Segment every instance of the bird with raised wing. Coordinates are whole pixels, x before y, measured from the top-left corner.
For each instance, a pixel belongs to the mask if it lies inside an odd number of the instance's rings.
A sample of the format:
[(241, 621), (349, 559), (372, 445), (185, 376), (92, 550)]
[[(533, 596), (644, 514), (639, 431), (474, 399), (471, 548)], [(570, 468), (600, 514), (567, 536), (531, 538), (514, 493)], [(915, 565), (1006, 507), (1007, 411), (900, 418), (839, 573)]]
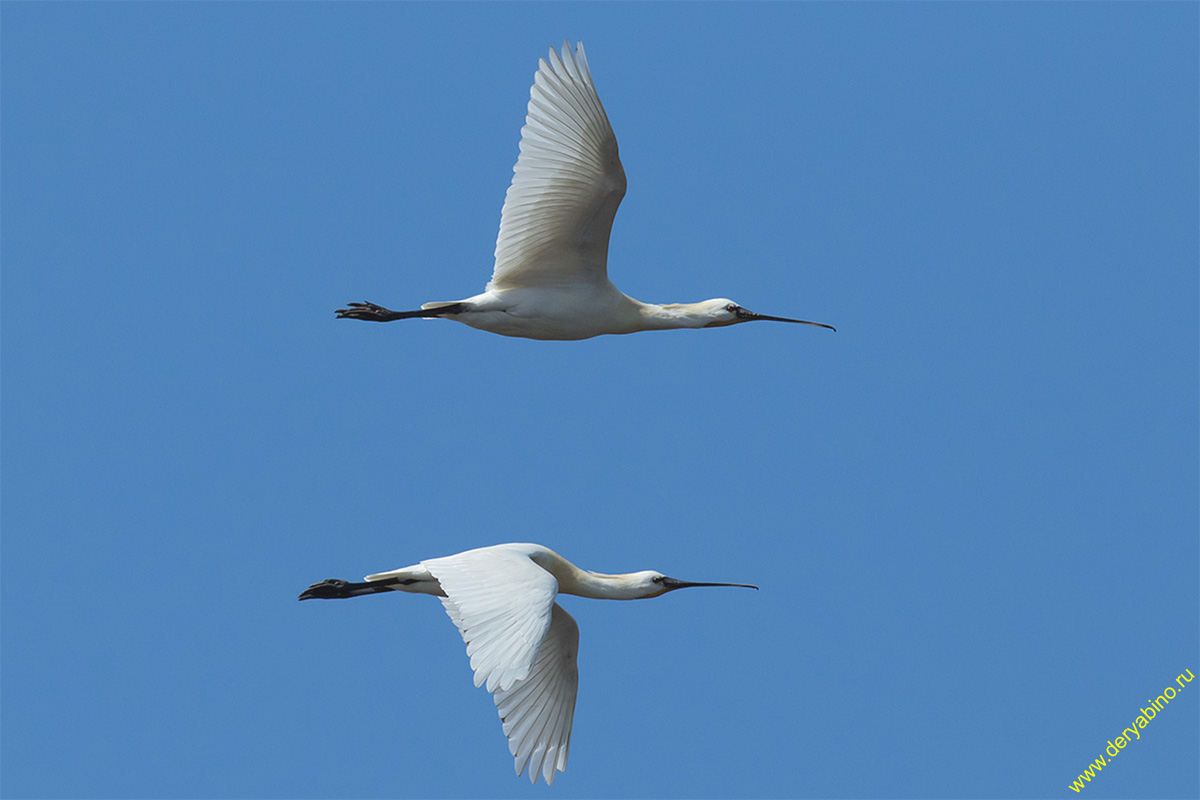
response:
[(643, 303), (624, 294), (607, 278), (607, 258), (610, 235), (616, 211), (626, 191), (626, 177), (618, 153), (616, 138), (592, 81), (582, 42), (572, 51), (565, 41), (560, 54), (551, 49), (535, 74), (512, 181), (503, 205), (492, 276), (483, 293), (458, 301), (425, 303), (419, 310), (396, 312), (370, 302), (354, 303), (336, 311), (337, 317), (382, 322), (412, 318), (445, 318), (500, 335), (546, 340), (580, 340), (604, 334), (624, 334), (648, 330), (719, 327), (754, 321), (790, 322), (834, 329), (823, 323), (757, 314), (726, 298), (679, 304)]
[(748, 584), (679, 581), (652, 570), (625, 574), (605, 574), (581, 570), (553, 551), (538, 544), (511, 543), (470, 550), (451, 556), (424, 560), (413, 566), (367, 576), (362, 583), (331, 579), (311, 585), (298, 599), (337, 599), (390, 591), (437, 595), (465, 641), (476, 686), (484, 685), (493, 696), (519, 777), (527, 767), (530, 780), (536, 784), (539, 773), (548, 784), (566, 767), (578, 682), (577, 666), (578, 628), (573, 618), (554, 601), (559, 593), (592, 598), (626, 600), (655, 597), (680, 588), (712, 586), (759, 588)]

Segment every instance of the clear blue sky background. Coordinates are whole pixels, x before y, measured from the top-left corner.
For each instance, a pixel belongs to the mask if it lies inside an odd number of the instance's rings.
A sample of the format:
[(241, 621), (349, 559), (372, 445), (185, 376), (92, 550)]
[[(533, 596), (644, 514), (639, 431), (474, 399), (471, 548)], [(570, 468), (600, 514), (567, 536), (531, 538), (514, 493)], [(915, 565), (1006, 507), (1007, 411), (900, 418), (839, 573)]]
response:
[[(1076, 797), (1068, 785), (1181, 671), (1198, 672), (1198, 8), (1194, 3), (666, 4), (4, 4), (2, 11), (3, 506), (2, 778), (5, 797)], [(565, 37), (583, 39), (630, 178), (610, 249), (611, 276), (631, 296), (660, 303), (728, 296), (757, 311), (832, 322), (839, 332), (767, 324), (556, 343), (503, 339), (439, 320), (374, 325), (334, 320), (334, 307), (365, 298), (398, 308), (473, 295), (484, 286), (537, 57)], [(461, 640), (436, 600), (399, 595), (297, 604), (302, 588), (508, 540), (543, 542), (585, 568), (609, 572), (654, 568), (685, 579), (758, 582), (762, 592), (697, 590), (633, 604), (564, 599), (581, 626), (580, 691), (569, 769), (551, 789), (516, 780), (490, 697), (473, 686)], [(1197, 797), (1200, 681), (1188, 686), (1078, 797)]]

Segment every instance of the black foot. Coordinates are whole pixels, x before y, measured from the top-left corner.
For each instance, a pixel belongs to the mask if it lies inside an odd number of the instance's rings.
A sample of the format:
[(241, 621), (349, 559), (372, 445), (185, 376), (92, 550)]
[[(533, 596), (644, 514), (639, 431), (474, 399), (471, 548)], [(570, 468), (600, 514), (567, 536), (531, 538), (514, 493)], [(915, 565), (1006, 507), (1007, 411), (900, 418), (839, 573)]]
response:
[(299, 595), (299, 600), (314, 599), (340, 599), (353, 596), (351, 592), (351, 582), (339, 579), (328, 579), (312, 585)]
[(342, 308), (335, 311), (337, 318), (355, 319), (369, 321), (385, 322), (406, 317), (406, 312), (395, 312), (381, 306), (368, 302), (353, 302), (347, 304), (348, 308)]

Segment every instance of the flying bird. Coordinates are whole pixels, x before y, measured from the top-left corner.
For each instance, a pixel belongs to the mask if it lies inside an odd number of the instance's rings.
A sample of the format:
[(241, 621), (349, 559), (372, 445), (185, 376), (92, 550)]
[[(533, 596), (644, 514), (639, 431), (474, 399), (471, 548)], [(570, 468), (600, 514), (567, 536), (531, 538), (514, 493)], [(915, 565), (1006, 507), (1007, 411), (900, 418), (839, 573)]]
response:
[(492, 276), (483, 293), (458, 301), (424, 303), (419, 310), (396, 312), (370, 302), (351, 303), (335, 312), (339, 318), (384, 322), (417, 317), (451, 319), (495, 334), (544, 340), (580, 340), (604, 334), (624, 334), (647, 330), (718, 327), (753, 321), (791, 322), (833, 329), (829, 324), (757, 314), (726, 298), (679, 304), (643, 303), (622, 293), (608, 278), (606, 262), (613, 219), (626, 190), (626, 180), (613, 130), (594, 87), (581, 41), (573, 52), (564, 40), (561, 55), (551, 48), (548, 60), (540, 60), (531, 91), (514, 174), (503, 205)]
[(478, 548), (447, 557), (424, 560), (413, 566), (367, 576), (362, 583), (331, 579), (312, 584), (298, 599), (338, 599), (389, 591), (437, 595), (465, 641), (476, 686), (484, 685), (492, 693), (519, 777), (527, 767), (530, 780), (536, 784), (539, 773), (549, 785), (566, 766), (578, 683), (577, 665), (578, 628), (573, 618), (554, 601), (559, 592), (592, 598), (626, 600), (656, 597), (676, 589), (709, 586), (758, 587), (746, 584), (681, 581), (651, 570), (625, 574), (605, 574), (581, 570), (553, 551), (538, 544), (514, 543)]

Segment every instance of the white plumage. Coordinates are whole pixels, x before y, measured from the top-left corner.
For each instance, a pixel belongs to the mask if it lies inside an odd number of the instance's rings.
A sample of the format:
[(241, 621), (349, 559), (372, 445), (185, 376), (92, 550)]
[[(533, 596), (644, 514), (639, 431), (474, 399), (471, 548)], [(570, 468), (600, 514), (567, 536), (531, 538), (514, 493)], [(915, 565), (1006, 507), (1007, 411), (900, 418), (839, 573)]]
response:
[[(509, 688), (516, 680), (525, 679), (551, 623), (551, 610), (559, 588), (554, 576), (539, 566), (519, 547), (502, 545), (419, 562), (438, 580), (443, 593), (442, 603), (463, 636), (475, 675), (475, 686), (485, 685), (489, 692)], [(379, 579), (378, 574), (367, 579)]]
[(550, 49), (549, 62), (541, 59), (531, 92), (525, 127), (521, 130), (520, 152), (502, 210), (492, 278), (486, 287), (488, 291), (587, 284), (602, 288), (607, 281), (606, 261), (610, 234), (617, 209), (626, 191), (626, 179), (613, 130), (597, 95), (588, 68), (582, 43), (578, 44), (573, 58), (565, 42), (562, 56)]
[(492, 692), (518, 776), (527, 769), (532, 783), (540, 777), (552, 784), (556, 772), (566, 769), (578, 683), (577, 658), (579, 634), (575, 620), (555, 602), (558, 593), (605, 599), (633, 599), (654, 597), (675, 589), (697, 586), (752, 586), (745, 584), (683, 582), (652, 571), (613, 575), (582, 571), (550, 549), (536, 544), (499, 544), (440, 558), (423, 560), (416, 565), (368, 576), (360, 583), (332, 579), (311, 585), (299, 599), (338, 599), (388, 591), (400, 591), (437, 595), (465, 641), (476, 686), (484, 685)]
[(424, 303), (419, 310), (396, 312), (370, 302), (352, 303), (336, 312), (338, 317), (382, 322), (416, 317), (453, 319), (472, 327), (507, 336), (553, 340), (570, 340), (656, 329), (718, 327), (762, 319), (830, 327), (821, 323), (756, 314), (725, 298), (685, 304), (645, 304), (621, 293), (607, 276), (608, 245), (615, 214), (627, 188), (614, 132), (597, 94), (581, 41), (573, 51), (565, 41), (560, 54), (552, 49), (535, 74), (512, 181), (503, 205), (492, 276), (483, 293), (461, 300)]

